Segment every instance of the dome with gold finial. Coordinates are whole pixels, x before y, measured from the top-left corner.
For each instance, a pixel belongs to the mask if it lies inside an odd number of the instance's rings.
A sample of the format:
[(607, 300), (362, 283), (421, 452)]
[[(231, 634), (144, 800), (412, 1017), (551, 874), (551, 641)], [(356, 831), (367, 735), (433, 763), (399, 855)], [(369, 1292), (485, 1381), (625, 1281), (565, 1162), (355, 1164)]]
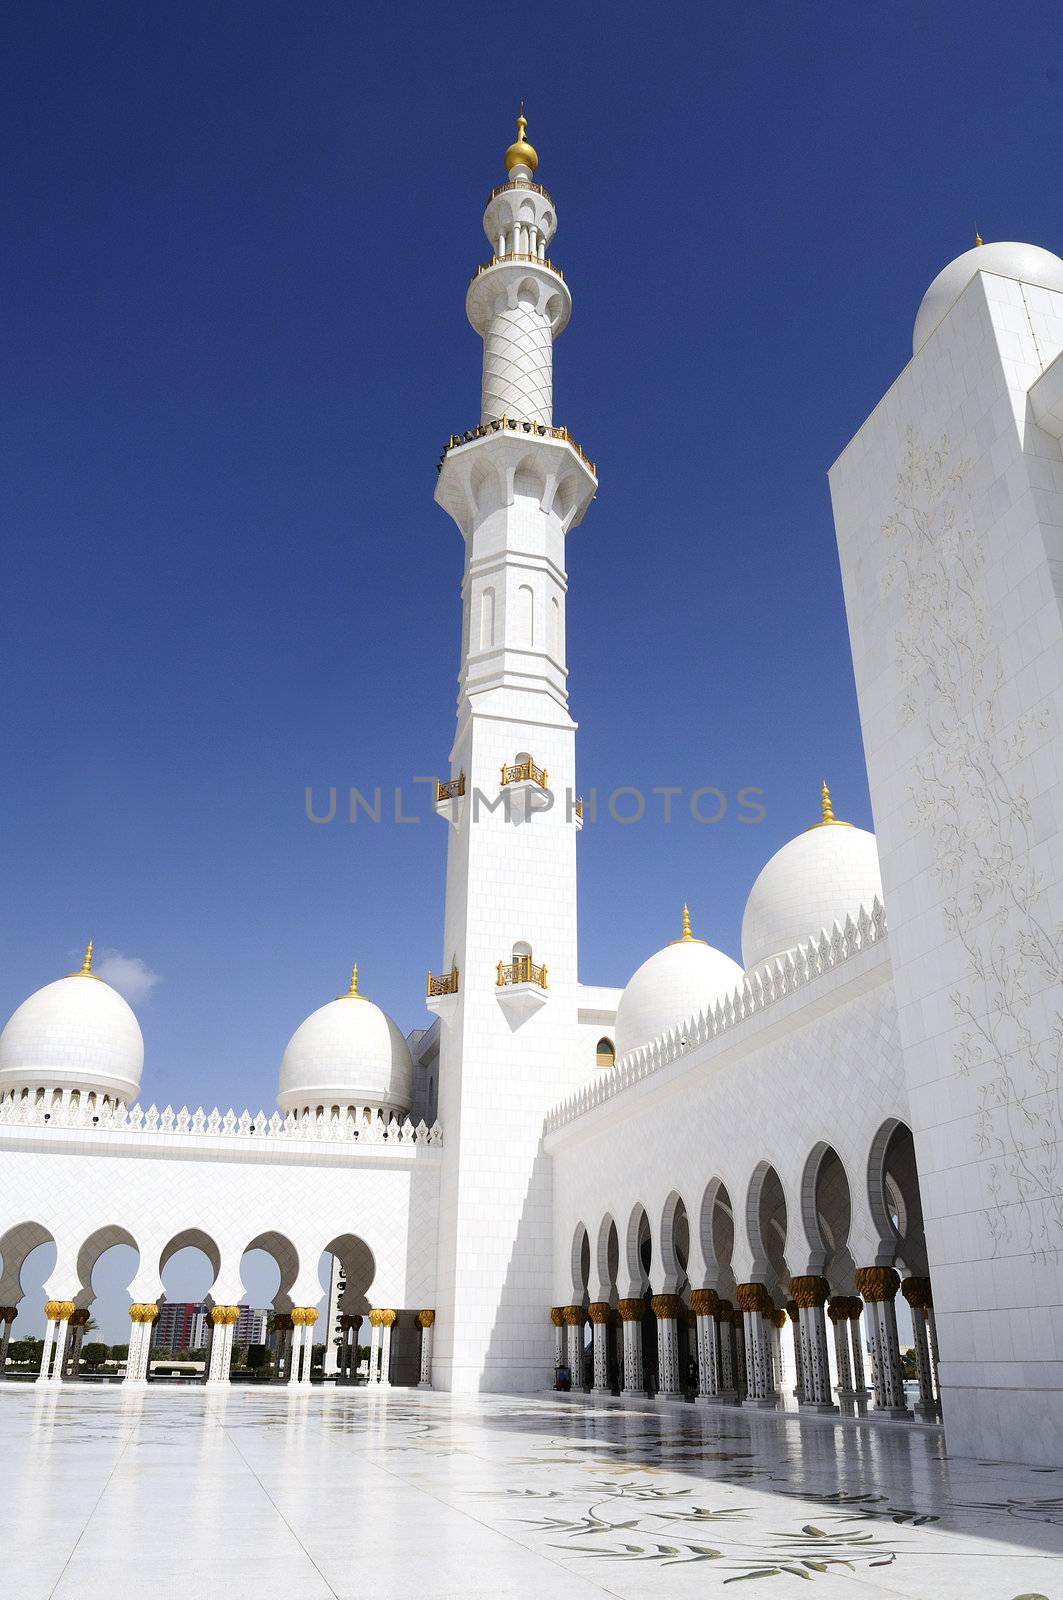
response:
[(743, 970), (733, 959), (693, 934), (688, 906), (683, 906), (681, 936), (647, 959), (632, 976), (622, 994), (616, 1015), (615, 1036), (617, 1056), (622, 1056), (715, 1005), (742, 985)]
[(57, 1091), (127, 1104), (137, 1099), (143, 1067), (144, 1045), (138, 1020), (125, 999), (92, 970), (93, 945), (90, 941), (79, 969), (37, 990), (17, 1008), (0, 1035), (0, 1097), (54, 1100)]
[(961, 254), (942, 269), (926, 291), (918, 310), (913, 333), (913, 353), (917, 353), (962, 294), (977, 273), (983, 272), (1063, 292), (1063, 260), (1043, 247), (1012, 241), (997, 241), (986, 244), (977, 232), (974, 246)]
[(292, 1035), (282, 1057), (277, 1100), (280, 1111), (315, 1116), (356, 1106), (406, 1114), (412, 1105), (413, 1073), (411, 1053), (397, 1024), (359, 990), (357, 963), (346, 991), (311, 1014)]
[(517, 139), (505, 152), (504, 162), (507, 172), (512, 174), (515, 168), (521, 167), (526, 169), (529, 175), (533, 175), (538, 165), (538, 156), (536, 150), (525, 139), (527, 125), (522, 104), (516, 123)]
[(843, 926), (848, 915), (855, 921), (862, 907), (870, 913), (875, 899), (882, 900), (882, 884), (875, 835), (835, 816), (829, 786), (822, 783), (820, 820), (781, 847), (759, 873), (746, 903), (742, 926), (742, 951), (747, 972), (792, 951), (825, 931), (830, 934), (835, 922)]

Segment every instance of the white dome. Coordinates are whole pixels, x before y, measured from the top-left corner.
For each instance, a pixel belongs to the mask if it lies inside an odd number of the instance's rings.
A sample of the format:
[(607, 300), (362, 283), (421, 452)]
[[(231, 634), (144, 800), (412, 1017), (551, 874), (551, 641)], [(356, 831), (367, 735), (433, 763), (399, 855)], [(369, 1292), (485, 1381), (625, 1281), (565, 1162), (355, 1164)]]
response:
[(684, 937), (657, 952), (639, 967), (623, 991), (617, 1011), (615, 1044), (618, 1058), (636, 1049), (701, 1012), (709, 1010), (743, 984), (742, 968), (724, 953), (689, 935), (689, 921), (684, 907)]
[(411, 1053), (399, 1028), (379, 1007), (357, 993), (356, 978), (352, 978), (351, 992), (317, 1009), (296, 1030), (282, 1055), (277, 1102), (281, 1111), (327, 1110), (332, 1107), (367, 1106), (407, 1113), (412, 1103), (413, 1071)]
[[(744, 911), (742, 930), (743, 959), (748, 972), (833, 928), (835, 922), (843, 927), (847, 914), (855, 920), (862, 905), (870, 913), (875, 898), (883, 899), (876, 839), (872, 833), (831, 818), (790, 840), (765, 865), (754, 884)], [(830, 811), (829, 793), (824, 794), (825, 813)]]
[(127, 1103), (137, 1099), (144, 1058), (143, 1038), (137, 1019), (126, 1001), (110, 986), (87, 970), (58, 979), (35, 992), (17, 1008), (0, 1035), (0, 1096), (14, 1091), (58, 1088), (110, 1096)]
[(998, 241), (969, 249), (951, 262), (937, 275), (924, 295), (915, 322), (913, 334), (913, 354), (919, 350), (958, 299), (976, 273), (983, 271), (1053, 289), (1063, 291), (1063, 260), (1039, 246), (1015, 242)]

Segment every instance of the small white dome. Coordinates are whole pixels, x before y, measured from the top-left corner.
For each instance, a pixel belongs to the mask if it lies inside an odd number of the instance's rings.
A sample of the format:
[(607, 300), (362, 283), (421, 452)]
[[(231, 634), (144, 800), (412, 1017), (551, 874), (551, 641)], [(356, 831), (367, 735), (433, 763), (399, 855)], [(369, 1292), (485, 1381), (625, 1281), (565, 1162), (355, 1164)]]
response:
[(732, 958), (703, 941), (694, 939), (690, 932), (688, 912), (684, 906), (684, 936), (653, 955), (637, 969), (622, 993), (616, 1016), (615, 1035), (617, 1057), (623, 1056), (704, 1011), (708, 1011), (743, 984), (743, 970)]
[(144, 1055), (143, 1037), (135, 1015), (121, 994), (90, 972), (91, 946), (83, 971), (52, 982), (32, 994), (14, 1012), (0, 1036), (0, 1096), (11, 1092), (62, 1089), (109, 1096), (126, 1103), (135, 1100), (139, 1091)]
[(832, 819), (829, 792), (824, 785), (824, 821), (789, 841), (769, 860), (754, 883), (745, 908), (742, 927), (743, 959), (748, 972), (831, 930), (835, 922), (843, 927), (847, 914), (855, 920), (862, 906), (870, 912), (875, 898), (882, 899), (882, 886), (876, 839), (872, 833)]
[(279, 1076), (278, 1105), (282, 1111), (325, 1110), (356, 1105), (407, 1113), (412, 1105), (413, 1071), (411, 1053), (399, 1028), (379, 1007), (357, 993), (356, 967), (349, 993), (317, 1009), (296, 1029), (283, 1054)]
[(1063, 292), (1063, 260), (1040, 246), (1016, 242), (998, 241), (969, 249), (949, 263), (935, 278), (923, 297), (915, 322), (913, 334), (913, 354), (917, 353), (960, 296), (977, 272), (983, 271)]

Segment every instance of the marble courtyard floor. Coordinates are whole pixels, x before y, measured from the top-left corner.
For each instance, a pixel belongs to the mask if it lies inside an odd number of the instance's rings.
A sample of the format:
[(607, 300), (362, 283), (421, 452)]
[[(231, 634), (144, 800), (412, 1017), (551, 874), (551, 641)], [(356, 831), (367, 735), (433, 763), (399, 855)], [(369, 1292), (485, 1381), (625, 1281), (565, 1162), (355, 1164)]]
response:
[(739, 1410), (602, 1406), (544, 1398), (458, 1397), (427, 1392), (317, 1389), (293, 1398), (282, 1389), (234, 1387), (219, 1397), (191, 1386), (126, 1394), (120, 1386), (69, 1385), (53, 1392), (0, 1383), (0, 1453), (4, 1489), (0, 1528), (0, 1579), (5, 1600), (102, 1600), (133, 1591), (152, 1600), (275, 1600), (526, 1597), (742, 1595), (728, 1586), (758, 1579), (758, 1593), (813, 1596), (817, 1584), (831, 1600), (1063, 1598), (1063, 1472), (945, 1457), (938, 1430), (890, 1424), (838, 1426)]

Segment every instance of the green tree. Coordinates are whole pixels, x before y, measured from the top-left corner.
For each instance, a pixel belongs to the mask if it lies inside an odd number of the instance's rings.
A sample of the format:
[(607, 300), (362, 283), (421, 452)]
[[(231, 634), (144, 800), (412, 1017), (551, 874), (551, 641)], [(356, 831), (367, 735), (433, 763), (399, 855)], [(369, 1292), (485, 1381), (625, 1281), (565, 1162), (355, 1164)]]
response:
[(902, 1370), (904, 1379), (915, 1381), (918, 1376), (916, 1357), (914, 1348), (909, 1348), (901, 1351)]
[(8, 1362), (13, 1365), (39, 1367), (43, 1351), (43, 1340), (31, 1337), (24, 1337), (10, 1342), (8, 1348)]
[(247, 1345), (238, 1345), (234, 1344), (232, 1351), (231, 1364), (231, 1370), (235, 1371), (239, 1368), (245, 1368), (248, 1349)]
[(94, 1373), (108, 1358), (108, 1346), (102, 1342), (94, 1341), (83, 1346), (81, 1352), (81, 1359)]
[(324, 1344), (312, 1344), (311, 1361), (311, 1371), (322, 1371), (323, 1364), (326, 1347)]
[(129, 1350), (128, 1344), (117, 1344), (110, 1347), (110, 1357), (117, 1362), (127, 1361)]
[(260, 1376), (270, 1365), (271, 1354), (268, 1346), (260, 1343), (254, 1343), (248, 1346), (247, 1357), (247, 1368), (254, 1376)]

